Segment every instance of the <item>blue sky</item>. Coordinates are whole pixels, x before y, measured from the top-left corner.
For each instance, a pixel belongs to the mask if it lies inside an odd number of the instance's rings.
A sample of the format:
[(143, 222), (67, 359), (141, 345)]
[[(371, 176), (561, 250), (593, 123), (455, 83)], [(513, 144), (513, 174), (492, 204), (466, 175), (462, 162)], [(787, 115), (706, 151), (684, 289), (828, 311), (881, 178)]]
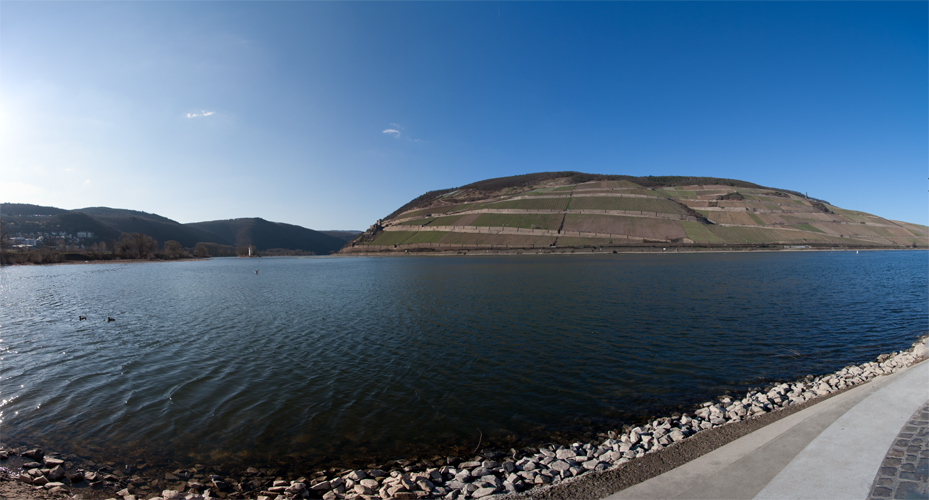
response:
[(929, 49), (929, 9), (926, 2), (371, 2), (4, 2), (0, 11), (0, 200), (71, 208), (106, 206), (153, 212), (183, 222), (256, 216), (318, 229), (362, 229), (425, 191), (458, 186), (486, 178), (556, 170), (611, 174), (718, 176), (804, 192), (845, 208), (862, 210), (893, 219), (929, 224)]

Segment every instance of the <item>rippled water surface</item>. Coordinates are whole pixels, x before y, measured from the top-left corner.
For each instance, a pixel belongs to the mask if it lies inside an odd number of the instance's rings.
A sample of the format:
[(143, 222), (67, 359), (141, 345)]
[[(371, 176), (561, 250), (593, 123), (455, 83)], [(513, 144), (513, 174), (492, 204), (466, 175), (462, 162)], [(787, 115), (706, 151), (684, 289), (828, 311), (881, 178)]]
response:
[(185, 462), (257, 463), (285, 455), (307, 466), (359, 456), (381, 460), (433, 450), (474, 448), (481, 433), (485, 443), (504, 445), (598, 430), (679, 405), (694, 404), (724, 392), (832, 370), (910, 345), (928, 326), (926, 252), (833, 252), (744, 254), (460, 257), (217, 259), (199, 262), (18, 267), (0, 269), (0, 322), (2, 326), (2, 440), (9, 444), (37, 444), (84, 456), (157, 457)]

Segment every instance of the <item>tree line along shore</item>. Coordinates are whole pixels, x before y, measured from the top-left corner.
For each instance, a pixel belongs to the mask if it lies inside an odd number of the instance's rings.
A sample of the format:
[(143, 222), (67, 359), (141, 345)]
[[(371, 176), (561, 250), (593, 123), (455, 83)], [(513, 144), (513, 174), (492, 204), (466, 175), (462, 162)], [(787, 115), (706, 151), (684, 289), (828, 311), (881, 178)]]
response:
[(160, 245), (158, 241), (143, 233), (124, 234), (117, 240), (111, 240), (109, 244), (102, 242), (96, 243), (89, 247), (80, 249), (58, 245), (23, 248), (14, 248), (5, 243), (0, 250), (0, 264), (7, 265), (50, 264), (119, 261), (166, 261), (200, 259), (215, 257), (247, 257), (296, 255), (316, 255), (310, 251), (286, 249), (269, 249), (260, 251), (254, 246), (235, 246), (204, 242), (199, 242), (189, 249), (176, 240), (169, 240)]

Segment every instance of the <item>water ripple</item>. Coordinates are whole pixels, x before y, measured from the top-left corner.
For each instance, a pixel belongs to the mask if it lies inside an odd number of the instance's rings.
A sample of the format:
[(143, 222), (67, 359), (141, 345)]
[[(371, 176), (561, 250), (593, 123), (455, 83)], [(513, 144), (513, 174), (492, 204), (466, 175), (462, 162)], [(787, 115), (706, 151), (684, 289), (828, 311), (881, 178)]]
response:
[(927, 260), (924, 252), (821, 253), (610, 256), (353, 259), (261, 259), (262, 275), (253, 275), (253, 261), (234, 259), (162, 264), (24, 267), (0, 269), (0, 308), (4, 439), (88, 454), (161, 457), (182, 461), (261, 459), (290, 452), (308, 466), (359, 452), (389, 458), (437, 447), (473, 446), (479, 427), (487, 440), (507, 443), (610, 426), (677, 405), (694, 404), (719, 393), (835, 369), (907, 346), (927, 326)]

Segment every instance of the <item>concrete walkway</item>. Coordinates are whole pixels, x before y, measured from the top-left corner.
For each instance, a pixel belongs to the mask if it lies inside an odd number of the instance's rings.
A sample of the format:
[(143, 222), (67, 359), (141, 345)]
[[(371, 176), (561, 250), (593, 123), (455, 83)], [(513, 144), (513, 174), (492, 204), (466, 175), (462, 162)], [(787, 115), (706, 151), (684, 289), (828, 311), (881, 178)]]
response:
[[(900, 372), (872, 380), (782, 419), (668, 472), (609, 496), (607, 500), (634, 499), (867, 499), (889, 452), (910, 419), (929, 399), (929, 362), (922, 362)], [(921, 486), (907, 494), (906, 498), (926, 498), (925, 477)], [(916, 452), (925, 466), (927, 445), (922, 441), (921, 449)]]

